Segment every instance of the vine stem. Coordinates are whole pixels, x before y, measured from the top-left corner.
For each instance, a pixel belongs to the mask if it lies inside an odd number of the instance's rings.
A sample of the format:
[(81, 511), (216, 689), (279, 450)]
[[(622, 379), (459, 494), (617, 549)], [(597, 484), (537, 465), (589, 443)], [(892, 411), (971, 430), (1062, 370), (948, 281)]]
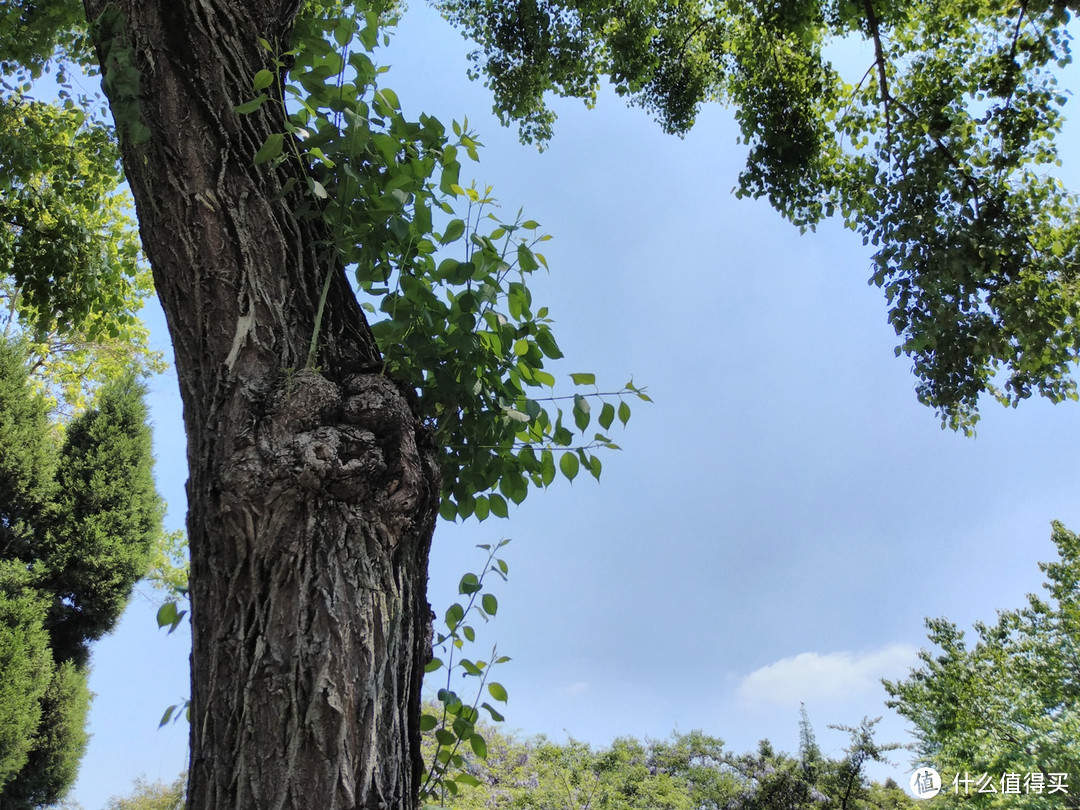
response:
[(321, 327), (321, 323), (323, 316), (333, 273), (332, 272), (333, 268), (331, 264), (327, 268), (316, 313), (314, 326), (310, 342), (306, 365), (306, 369), (310, 370), (314, 368), (318, 349), (318, 337)]
[[(447, 662), (446, 691), (450, 692), (451, 680), (455, 666), (455, 651), (462, 640), (457, 631), (465, 625), (465, 621), (476, 605), (477, 598), (482, 592), (484, 580), (489, 572), (497, 569), (491, 564), (500, 549), (510, 541), (505, 539), (487, 549), (488, 553), (482, 573), (476, 579), (475, 589), (469, 594), (469, 600), (460, 618), (454, 625), (447, 636), (441, 636), (439, 643), (432, 647), (440, 647), (450, 641), (450, 646)], [(419, 791), (421, 799), (431, 796), (437, 788), (444, 786), (442, 777), (437, 771), (440, 764), (438, 754), (445, 746), (440, 742), (436, 748), (430, 768), (427, 769), (423, 784)], [(477, 706), (480, 702), (491, 668), (498, 663), (497, 644), (492, 649), (490, 660), (484, 663), (481, 676), (481, 682), (471, 708), (473, 720), (469, 722), (471, 726), (478, 715)], [(444, 766), (443, 774), (465, 738), (455, 733), (456, 741)], [(441, 722), (441, 727), (446, 728), (449, 711), (444, 701)], [(505, 578), (506, 574), (495, 571)]]
[[(334, 241), (328, 246), (327, 255), (327, 265), (317, 309), (305, 368), (309, 371), (315, 367), (318, 349), (318, 339), (329, 290), (335, 268), (338, 245), (334, 234)], [(342, 62), (340, 71), (337, 77), (337, 86), (340, 102), (343, 97), (344, 74), (349, 61), (349, 48), (346, 44), (341, 46), (341, 56)], [(348, 185), (351, 176), (347, 173), (338, 199), (347, 199)], [(335, 115), (335, 123), (340, 127), (343, 112), (339, 111)], [(357, 19), (357, 11), (354, 6), (352, 17), (354, 26)], [(350, 129), (349, 136), (354, 136), (354, 130)], [(284, 91), (281, 96), (284, 100)]]

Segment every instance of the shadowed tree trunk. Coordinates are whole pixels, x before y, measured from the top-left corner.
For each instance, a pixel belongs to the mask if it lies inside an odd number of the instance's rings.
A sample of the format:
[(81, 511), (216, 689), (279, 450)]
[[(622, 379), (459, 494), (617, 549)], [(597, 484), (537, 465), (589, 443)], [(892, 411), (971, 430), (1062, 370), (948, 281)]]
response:
[[(124, 167), (136, 202), (142, 237), (173, 338), (188, 440), (188, 492), (193, 633), (190, 804), (192, 808), (413, 808), (419, 774), (419, 697), (424, 665), (430, 653), (431, 615), (426, 599), (427, 560), (440, 489), (436, 455), (410, 405), (410, 398), (382, 374), (378, 350), (341, 267), (327, 265), (319, 223), (297, 221), (289, 211), (295, 201), (275, 199), (294, 164), (253, 166), (253, 156), (269, 134), (284, 131), (281, 105), (265, 104), (254, 115), (237, 115), (234, 106), (250, 98), (253, 74), (274, 65), (257, 40), (282, 41), (295, 12), (294, 3), (238, 0), (84, 0), (89, 21), (120, 20), (97, 30), (105, 79), (138, 75), (137, 97), (109, 96), (122, 134)], [(333, 274), (320, 334), (317, 370), (304, 370), (325, 273)], [(150, 137), (140, 144), (127, 128), (134, 105)]]

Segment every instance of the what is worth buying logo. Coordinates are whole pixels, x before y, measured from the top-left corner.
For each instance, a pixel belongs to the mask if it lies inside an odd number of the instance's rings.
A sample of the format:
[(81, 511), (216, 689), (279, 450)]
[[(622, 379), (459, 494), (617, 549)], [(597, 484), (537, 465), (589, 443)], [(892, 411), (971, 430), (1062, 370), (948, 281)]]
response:
[[(957, 795), (990, 794), (1019, 795), (1024, 794), (1069, 795), (1068, 773), (1055, 771), (1033, 771), (1026, 773), (1008, 772), (995, 776), (987, 772), (972, 774), (966, 771), (958, 771), (952, 779), (951, 792)], [(909, 783), (912, 794), (918, 799), (930, 799), (943, 791), (941, 776), (933, 767), (924, 766), (915, 770), (911, 775)]]
[(924, 767), (916, 770), (911, 775), (909, 784), (912, 793), (919, 799), (927, 799), (936, 796), (941, 790), (941, 776), (934, 768)]

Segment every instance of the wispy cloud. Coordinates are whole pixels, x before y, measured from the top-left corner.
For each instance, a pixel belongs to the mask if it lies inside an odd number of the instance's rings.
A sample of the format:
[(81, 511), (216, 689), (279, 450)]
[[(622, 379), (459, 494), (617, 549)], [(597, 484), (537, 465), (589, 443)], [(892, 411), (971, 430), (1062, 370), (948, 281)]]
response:
[(559, 693), (564, 696), (573, 696), (578, 695), (586, 691), (589, 687), (589, 683), (585, 681), (578, 681), (558, 689)]
[(904, 675), (916, 662), (917, 649), (909, 645), (894, 644), (879, 650), (861, 653), (845, 652), (825, 653), (807, 652), (783, 659), (751, 672), (740, 681), (737, 692), (741, 699), (758, 702), (791, 705), (804, 701), (838, 699), (872, 691), (878, 687), (881, 677), (894, 678)]

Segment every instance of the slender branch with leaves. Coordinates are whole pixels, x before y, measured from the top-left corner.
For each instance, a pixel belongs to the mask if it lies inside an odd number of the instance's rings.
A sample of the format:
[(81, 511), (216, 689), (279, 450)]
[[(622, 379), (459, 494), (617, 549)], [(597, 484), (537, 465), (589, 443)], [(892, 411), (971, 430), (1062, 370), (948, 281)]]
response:
[[(505, 703), (508, 696), (503, 684), (487, 680), (492, 667), (510, 660), (508, 656), (500, 656), (495, 646), (486, 660), (474, 660), (459, 655), (467, 644), (475, 643), (476, 633), (470, 617), (478, 616), (486, 622), (497, 614), (498, 600), (494, 594), (484, 591), (484, 579), (493, 573), (505, 581), (509, 570), (505, 561), (495, 555), (510, 542), (505, 538), (494, 545), (482, 544), (477, 546), (488, 554), (480, 574), (466, 573), (459, 582), (459, 594), (468, 598), (464, 605), (455, 601), (444, 614), (445, 632), (439, 632), (433, 646), (433, 656), (425, 671), (430, 675), (445, 670), (445, 685), (437, 691), (437, 704), (426, 707), (421, 719), (421, 732), (432, 734), (435, 744), (420, 791), (420, 800), (430, 806), (433, 801), (445, 802), (447, 795), (455, 796), (463, 786), (477, 787), (479, 781), (466, 770), (466, 759), (461, 750), (465, 742), (476, 757), (483, 759), (487, 757), (487, 743), (477, 727), (482, 708), (494, 722), (503, 722), (504, 716), (485, 698), (485, 694), (496, 702)], [(470, 704), (465, 702), (452, 687), (454, 675), (479, 679), (475, 697)]]

